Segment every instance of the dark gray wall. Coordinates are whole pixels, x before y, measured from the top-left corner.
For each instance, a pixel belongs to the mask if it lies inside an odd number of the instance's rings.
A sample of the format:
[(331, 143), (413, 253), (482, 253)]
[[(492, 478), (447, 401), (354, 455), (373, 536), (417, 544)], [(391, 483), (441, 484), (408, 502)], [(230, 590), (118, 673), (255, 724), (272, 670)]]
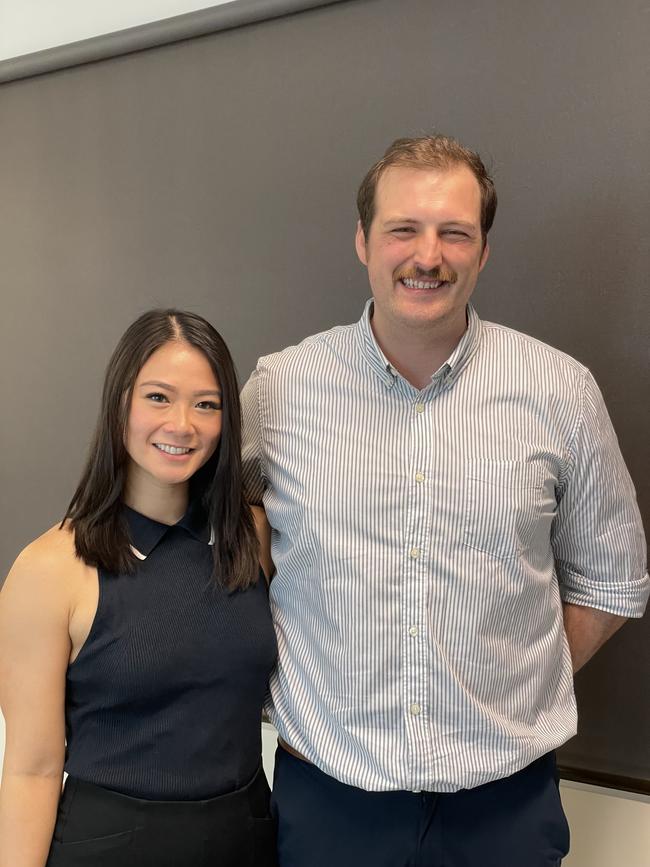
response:
[[(525, 331), (568, 352), (592, 368), (605, 394), (648, 526), (650, 491), (647, 469), (650, 306), (647, 289), (650, 185), (647, 169), (648, 19), (645, 0), (574, 0), (542, 4), (464, 0), (447, 5), (420, 0), (356, 0), (0, 86), (0, 246), (2, 306), (0, 353), (2, 531), (0, 565), (4, 573), (19, 547), (58, 518), (73, 489), (94, 419), (104, 363), (122, 330), (141, 311), (153, 305), (183, 305), (210, 317), (229, 342), (243, 377), (259, 355), (299, 340), (308, 333), (357, 318), (369, 288), (353, 251), (355, 189), (366, 168), (394, 137), (434, 129), (454, 134), (493, 163), (500, 199), (489, 264), (475, 297), (480, 314)], [(649, 623), (629, 624), (578, 678), (582, 733), (564, 752), (563, 761), (588, 770), (650, 780)]]

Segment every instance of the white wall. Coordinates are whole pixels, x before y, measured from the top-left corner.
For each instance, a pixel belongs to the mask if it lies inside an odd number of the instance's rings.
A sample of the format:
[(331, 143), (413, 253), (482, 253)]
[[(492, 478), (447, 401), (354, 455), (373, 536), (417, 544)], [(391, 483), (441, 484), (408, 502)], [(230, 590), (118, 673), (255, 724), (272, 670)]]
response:
[(0, 0), (0, 60), (57, 46), (198, 10), (224, 4), (235, 0), (149, 0), (114, 0), (110, 3), (83, 0)]
[(650, 796), (634, 796), (580, 784), (566, 782), (561, 785), (562, 802), (571, 828), (571, 853), (563, 863), (563, 867), (650, 867)]

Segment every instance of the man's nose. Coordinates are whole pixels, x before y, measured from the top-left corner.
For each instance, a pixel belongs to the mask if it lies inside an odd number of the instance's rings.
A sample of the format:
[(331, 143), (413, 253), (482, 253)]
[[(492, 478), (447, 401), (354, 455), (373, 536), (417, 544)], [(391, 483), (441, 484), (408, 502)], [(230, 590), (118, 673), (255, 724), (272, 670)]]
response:
[(442, 262), (442, 249), (440, 239), (437, 233), (423, 233), (418, 239), (414, 258), (416, 266), (423, 271), (428, 271), (440, 266)]

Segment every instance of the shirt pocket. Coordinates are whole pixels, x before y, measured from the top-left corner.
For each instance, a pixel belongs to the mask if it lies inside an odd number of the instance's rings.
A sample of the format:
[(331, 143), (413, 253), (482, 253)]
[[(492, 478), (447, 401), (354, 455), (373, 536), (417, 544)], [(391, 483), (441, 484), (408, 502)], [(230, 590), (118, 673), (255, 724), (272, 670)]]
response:
[(544, 481), (544, 468), (541, 464), (522, 461), (476, 459), (468, 461), (465, 481), (466, 489), (464, 545), (499, 559), (510, 559), (515, 558), (531, 546), (542, 511), (542, 492)]

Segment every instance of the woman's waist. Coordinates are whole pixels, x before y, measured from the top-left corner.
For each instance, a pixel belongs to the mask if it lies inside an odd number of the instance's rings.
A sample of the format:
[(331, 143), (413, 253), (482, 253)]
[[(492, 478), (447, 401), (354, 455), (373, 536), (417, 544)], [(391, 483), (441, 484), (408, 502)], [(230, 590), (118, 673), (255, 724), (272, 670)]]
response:
[(165, 736), (157, 732), (153, 720), (149, 720), (147, 730), (131, 730), (118, 726), (109, 734), (104, 726), (93, 727), (93, 731), (76, 731), (69, 736), (66, 753), (65, 770), (69, 776), (127, 796), (155, 801), (187, 801), (206, 800), (239, 790), (254, 778), (261, 761), (261, 719), (258, 713), (255, 719), (223, 726), (205, 718), (200, 726), (181, 726), (172, 734)]

